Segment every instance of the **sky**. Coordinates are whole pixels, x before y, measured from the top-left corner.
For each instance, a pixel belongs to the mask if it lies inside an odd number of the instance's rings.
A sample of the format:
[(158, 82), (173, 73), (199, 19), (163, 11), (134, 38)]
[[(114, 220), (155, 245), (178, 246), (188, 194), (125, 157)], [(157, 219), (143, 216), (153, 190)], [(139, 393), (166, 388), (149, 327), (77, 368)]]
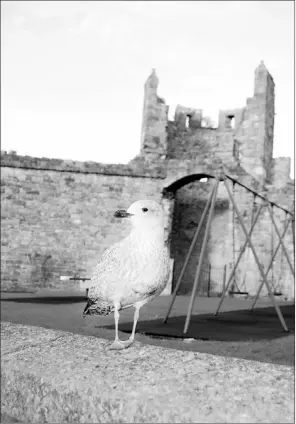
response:
[[(217, 122), (219, 109), (245, 107), (247, 97), (252, 97), (254, 88), (254, 71), (262, 59), (273, 77), (276, 85), (274, 156), (294, 156), (294, 1), (275, 1), (147, 1), (1, 1), (1, 150), (13, 150), (22, 155), (111, 163), (126, 163), (139, 153), (142, 119), (144, 84), (152, 69), (156, 68), (159, 81), (158, 93), (170, 107), (168, 116), (172, 118), (177, 104), (203, 110), (204, 115)], [(292, 161), (292, 177), (294, 165)]]

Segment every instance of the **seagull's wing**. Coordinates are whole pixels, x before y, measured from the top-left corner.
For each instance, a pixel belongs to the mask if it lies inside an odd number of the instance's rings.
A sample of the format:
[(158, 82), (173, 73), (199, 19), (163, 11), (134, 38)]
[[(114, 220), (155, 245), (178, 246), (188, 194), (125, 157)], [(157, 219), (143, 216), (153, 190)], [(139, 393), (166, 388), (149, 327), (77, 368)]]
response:
[(131, 305), (137, 302), (157, 296), (163, 289), (167, 283), (168, 277), (167, 267), (164, 258), (164, 254), (163, 247), (161, 250), (149, 247), (146, 249), (142, 244), (140, 247), (135, 245), (132, 239), (126, 238), (111, 247), (105, 251), (100, 261), (97, 265), (91, 278), (89, 289), (89, 298), (93, 300), (102, 299), (110, 302), (116, 298), (120, 299), (122, 306)]
[(133, 246), (130, 240), (126, 238), (115, 244), (106, 250), (105, 251), (95, 268), (90, 282), (89, 291), (89, 297), (93, 298), (97, 297), (108, 298), (113, 294), (122, 290), (133, 281), (138, 280), (140, 276), (140, 268), (138, 264), (137, 251)]
[(156, 297), (163, 291), (166, 286), (169, 279), (171, 270), (170, 267), (170, 261), (169, 256), (167, 250), (163, 249), (164, 250), (158, 252), (159, 254), (159, 260), (155, 264), (155, 269), (152, 270), (157, 272), (151, 274), (151, 268), (146, 270), (149, 276), (149, 270), (151, 278), (145, 281), (144, 279), (139, 280), (144, 282), (138, 285), (134, 288), (134, 292), (138, 294), (138, 301), (146, 300), (150, 300)]
[(106, 280), (111, 281), (117, 276), (116, 271), (121, 270), (124, 263), (123, 259), (124, 249), (123, 243), (120, 242), (113, 245), (109, 248), (105, 250), (100, 260), (96, 266), (91, 277), (90, 285), (95, 286), (99, 284), (104, 284)]
[(121, 262), (120, 256), (121, 252), (121, 248), (120, 243), (116, 243), (104, 251), (103, 255), (98, 263), (95, 268), (92, 276), (92, 280), (97, 280), (97, 278), (103, 274), (107, 274), (110, 272), (114, 271), (114, 267), (115, 267), (120, 264), (118, 263)]

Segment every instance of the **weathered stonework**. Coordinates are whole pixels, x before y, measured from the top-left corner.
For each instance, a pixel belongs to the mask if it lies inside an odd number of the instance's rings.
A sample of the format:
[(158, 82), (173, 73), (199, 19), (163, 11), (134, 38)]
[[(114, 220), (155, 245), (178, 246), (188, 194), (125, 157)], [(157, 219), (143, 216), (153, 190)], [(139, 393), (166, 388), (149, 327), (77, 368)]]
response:
[(166, 155), (167, 147), (166, 122), (167, 122), (168, 108), (162, 98), (158, 97), (157, 93), (158, 79), (155, 73), (155, 69), (145, 83), (145, 90), (143, 110), (143, 121), (141, 143), (141, 154), (144, 154), (153, 160), (158, 159), (165, 159)]
[(161, 200), (161, 179), (150, 173), (150, 178), (140, 176), (100, 174), (79, 172), (79, 168), (75, 172), (46, 170), (37, 169), (2, 166), (1, 170), (2, 188), (2, 253), (1, 257), (2, 289), (27, 289), (25, 288), (56, 286), (59, 282), (60, 275), (88, 275), (105, 248), (125, 235), (128, 230), (124, 222), (113, 217), (114, 212), (118, 209), (126, 207), (134, 201), (142, 197)]
[[(168, 120), (168, 105), (157, 94), (158, 79), (154, 70), (145, 84), (142, 133), (140, 154), (128, 164), (104, 164), (22, 156), (1, 153), (2, 235), (1, 239), (2, 249), (1, 262), (2, 290), (34, 290), (44, 287), (63, 287), (60, 275), (88, 276), (105, 248), (122, 238), (129, 231), (128, 224), (112, 217), (115, 210), (128, 207), (132, 202), (141, 198), (153, 199), (162, 203), (165, 213), (165, 236), (174, 265), (172, 284), (175, 285), (216, 176), (220, 177), (224, 172), (288, 210), (294, 211), (294, 180), (290, 179), (290, 158), (273, 158), (274, 82), (262, 62), (255, 72), (254, 96), (248, 99), (243, 108), (219, 111), (219, 128), (214, 128), (203, 118), (202, 110), (178, 106), (173, 121)], [(210, 288), (211, 293), (221, 293), (223, 284), (223, 271), (226, 266), (228, 276), (245, 240), (224, 185), (220, 182), (201, 278), (199, 293), (208, 291), (209, 269), (211, 265)], [(278, 238), (271, 228), (270, 216), (265, 206), (251, 237), (265, 270), (271, 257), (272, 246), (276, 247)], [(252, 253), (247, 249), (235, 275), (236, 284), (251, 295), (255, 294), (261, 279)], [(280, 251), (274, 262), (273, 272), (268, 275), (275, 291), (281, 291), (284, 298), (294, 298), (294, 281), (287, 262)], [(250, 228), (252, 216), (253, 194), (228, 181), (246, 226)], [(191, 293), (205, 228), (204, 224), (192, 255), (179, 292)], [(274, 216), (281, 232), (289, 215), (274, 206)], [(290, 255), (294, 252), (291, 227), (285, 239), (285, 244)], [(254, 213), (261, 200), (257, 197)]]

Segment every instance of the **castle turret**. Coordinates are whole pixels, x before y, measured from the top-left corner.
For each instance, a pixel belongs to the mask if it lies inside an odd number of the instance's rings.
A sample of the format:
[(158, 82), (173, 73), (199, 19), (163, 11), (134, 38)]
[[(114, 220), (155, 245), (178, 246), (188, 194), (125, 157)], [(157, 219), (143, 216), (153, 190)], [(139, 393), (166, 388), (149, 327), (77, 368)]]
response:
[(145, 84), (144, 93), (143, 119), (142, 124), (141, 147), (141, 156), (152, 159), (165, 158), (167, 151), (167, 132), (166, 132), (168, 117), (168, 107), (163, 99), (157, 96), (157, 89), (159, 81), (154, 69), (153, 69)]
[(247, 105), (244, 111), (243, 121), (237, 131), (236, 138), (240, 143), (240, 161), (243, 168), (263, 184), (271, 178), (273, 150), (274, 118), (274, 83), (272, 78), (262, 61), (255, 71), (254, 96), (247, 99)]

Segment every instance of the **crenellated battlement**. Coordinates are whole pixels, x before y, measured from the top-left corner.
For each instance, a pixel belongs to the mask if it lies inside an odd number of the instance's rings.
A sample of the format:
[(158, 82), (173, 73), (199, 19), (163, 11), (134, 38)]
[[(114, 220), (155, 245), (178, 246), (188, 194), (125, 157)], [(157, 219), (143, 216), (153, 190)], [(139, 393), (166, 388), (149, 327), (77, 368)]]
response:
[[(157, 90), (159, 81), (154, 70), (147, 80), (145, 86), (141, 152), (141, 156), (149, 160), (184, 159), (193, 159), (201, 155), (215, 155), (227, 162), (237, 161), (246, 171), (262, 185), (273, 182), (277, 171), (273, 171), (274, 93), (275, 83), (262, 61), (255, 71), (253, 97), (247, 97), (244, 107), (219, 111), (218, 126), (213, 125), (209, 118), (203, 117), (203, 110), (179, 105), (176, 108), (173, 121), (168, 119), (168, 112), (169, 108), (164, 99), (158, 97)], [(285, 177), (287, 182), (290, 177), (282, 173), (281, 181)]]

